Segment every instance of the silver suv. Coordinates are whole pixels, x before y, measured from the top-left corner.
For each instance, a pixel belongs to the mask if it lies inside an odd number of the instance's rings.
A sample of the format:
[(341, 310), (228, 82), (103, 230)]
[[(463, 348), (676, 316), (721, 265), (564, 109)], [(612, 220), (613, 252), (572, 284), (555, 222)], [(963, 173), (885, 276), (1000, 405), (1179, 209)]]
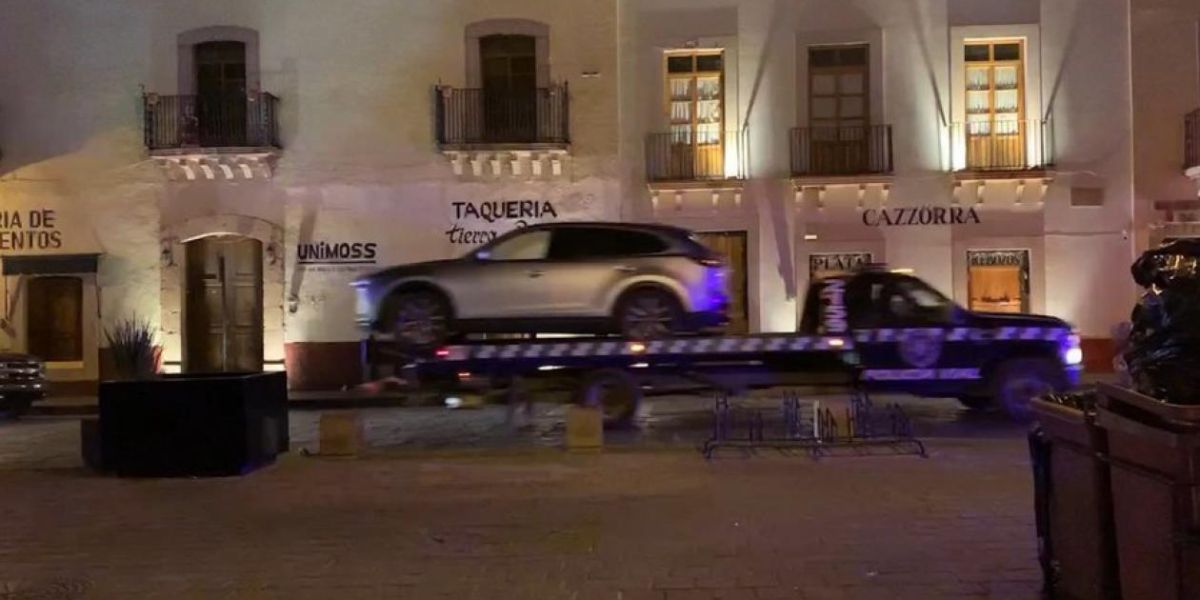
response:
[(684, 229), (660, 225), (604, 223), (559, 223), (517, 229), (460, 258), (400, 266), (377, 272), (356, 281), (358, 323), (375, 332), (394, 335), (397, 342), (414, 347), (430, 347), (461, 333), (619, 333), (634, 339), (646, 339), (721, 326), (728, 318), (727, 269), (720, 257)]

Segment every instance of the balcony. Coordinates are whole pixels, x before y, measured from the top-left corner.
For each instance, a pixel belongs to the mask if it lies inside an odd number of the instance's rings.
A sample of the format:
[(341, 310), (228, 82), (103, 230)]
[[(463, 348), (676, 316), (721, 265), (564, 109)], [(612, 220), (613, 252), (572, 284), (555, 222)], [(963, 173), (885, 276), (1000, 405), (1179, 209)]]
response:
[(522, 176), (561, 175), (570, 144), (569, 90), (566, 83), (523, 91), (493, 92), (478, 88), (435, 87), (435, 136), (440, 149), (450, 161), (456, 175), (493, 176), (507, 175)]
[(268, 93), (254, 93), (249, 95), (209, 96), (144, 94), (144, 134), (146, 147), (153, 153), (195, 149), (203, 149), (218, 152), (234, 152), (244, 149), (279, 148), (277, 114), (278, 98)]
[(951, 128), (951, 154), (953, 169), (960, 180), (1044, 178), (1053, 168), (1053, 130), (1049, 121), (1035, 120), (969, 120), (965, 123), (954, 123)]
[(225, 95), (161, 95), (150, 93), (143, 96), (144, 120), (144, 142), (151, 155), (165, 168), (170, 178), (183, 180), (212, 179), (234, 180), (239, 179), (270, 178), (275, 151), (280, 148), (277, 120), (278, 98), (268, 93)]
[(569, 95), (566, 83), (522, 92), (495, 93), (476, 88), (454, 88), (443, 86), (436, 88), (435, 104), (437, 141), (442, 148), (485, 145), (491, 146), (502, 145), (527, 146), (539, 145), (562, 146), (569, 144)]
[(792, 128), (790, 135), (791, 172), (794, 179), (819, 183), (835, 183), (839, 181), (866, 183), (878, 179), (886, 180), (892, 171), (891, 125), (870, 125), (853, 127), (840, 126)]
[(1185, 160), (1184, 165), (1185, 173), (1193, 179), (1200, 180), (1200, 108), (1186, 115), (1184, 123), (1184, 154)]
[(711, 187), (719, 187), (730, 182), (739, 182), (745, 179), (747, 138), (746, 131), (709, 131), (685, 127), (671, 132), (649, 134), (646, 139), (645, 154), (647, 180), (651, 183), (704, 183)]

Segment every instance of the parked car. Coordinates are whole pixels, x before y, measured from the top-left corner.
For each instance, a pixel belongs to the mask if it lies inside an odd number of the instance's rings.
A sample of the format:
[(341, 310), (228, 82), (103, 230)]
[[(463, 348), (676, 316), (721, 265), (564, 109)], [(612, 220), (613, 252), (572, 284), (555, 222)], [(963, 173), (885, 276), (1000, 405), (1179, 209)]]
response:
[(41, 360), (31, 355), (16, 353), (0, 353), (0, 417), (16, 417), (24, 413), (34, 401), (44, 398), (47, 388), (45, 380), (45, 365)]
[(411, 264), (379, 271), (355, 281), (358, 324), (374, 332), (394, 334), (397, 341), (412, 347), (430, 347), (461, 333), (618, 333), (633, 339), (647, 339), (717, 327), (728, 321), (727, 269), (721, 258), (685, 229), (660, 225), (608, 223), (561, 223), (530, 226), (508, 233), (458, 259)]

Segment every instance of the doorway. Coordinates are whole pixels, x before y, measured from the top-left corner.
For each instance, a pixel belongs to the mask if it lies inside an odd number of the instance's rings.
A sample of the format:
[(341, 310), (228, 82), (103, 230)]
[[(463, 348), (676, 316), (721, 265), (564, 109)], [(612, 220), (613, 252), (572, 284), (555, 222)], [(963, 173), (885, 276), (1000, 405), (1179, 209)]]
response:
[(704, 245), (721, 256), (729, 268), (729, 280), (727, 286), (730, 303), (728, 315), (729, 321), (725, 331), (731, 334), (743, 334), (749, 331), (748, 307), (747, 246), (747, 235), (745, 231), (700, 232), (696, 235)]
[(230, 41), (216, 41), (197, 44), (194, 48), (194, 61), (196, 72), (196, 108), (199, 143), (203, 147), (247, 146), (247, 99), (246, 48), (244, 42)]
[(64, 276), (42, 276), (31, 279), (29, 283), (27, 340), (29, 352), (47, 362), (78, 362), (83, 360), (83, 282), (80, 277)]
[(535, 37), (526, 35), (506, 35), (498, 34), (480, 37), (480, 59), (483, 87), (484, 134), (487, 141), (508, 143), (531, 142), (536, 141), (537, 109), (537, 66)]
[(185, 340), (184, 371), (189, 372), (255, 372), (263, 370), (263, 293), (262, 242), (251, 238), (223, 235), (201, 238), (186, 243)]
[(1006, 313), (1028, 313), (1030, 309), (1029, 272), (1029, 252), (1025, 250), (990, 250), (988, 251), (968, 251), (968, 286), (969, 308), (974, 311)]

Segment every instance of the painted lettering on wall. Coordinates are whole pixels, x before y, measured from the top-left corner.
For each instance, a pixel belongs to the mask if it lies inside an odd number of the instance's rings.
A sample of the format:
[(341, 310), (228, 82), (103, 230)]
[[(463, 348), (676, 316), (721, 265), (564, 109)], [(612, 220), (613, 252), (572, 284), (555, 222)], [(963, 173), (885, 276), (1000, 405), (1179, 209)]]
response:
[(862, 217), (863, 224), (871, 227), (890, 226), (936, 225), (975, 224), (981, 223), (980, 216), (974, 207), (953, 206), (949, 207), (935, 206), (924, 206), (920, 207), (907, 207), (872, 209), (864, 209)]
[[(550, 201), (521, 200), (489, 201), (478, 202), (460, 201), (452, 202), (453, 214), (453, 226), (445, 232), (451, 244), (458, 245), (477, 246), (490, 242), (509, 229), (527, 227), (531, 222), (558, 219), (558, 212)], [(501, 224), (499, 229), (485, 225)]]
[(377, 243), (371, 242), (336, 242), (318, 241), (320, 242), (300, 243), (296, 246), (297, 265), (318, 270), (330, 270), (337, 266), (339, 270), (351, 270), (377, 264)]
[(832, 279), (826, 281), (821, 291), (824, 332), (830, 334), (842, 334), (848, 330), (847, 314), (844, 301), (845, 291), (845, 281), (841, 279)]
[(12, 211), (0, 210), (0, 250), (9, 251), (58, 249), (62, 247), (61, 231), (56, 228), (56, 211), (51, 209), (32, 209), (27, 211)]

